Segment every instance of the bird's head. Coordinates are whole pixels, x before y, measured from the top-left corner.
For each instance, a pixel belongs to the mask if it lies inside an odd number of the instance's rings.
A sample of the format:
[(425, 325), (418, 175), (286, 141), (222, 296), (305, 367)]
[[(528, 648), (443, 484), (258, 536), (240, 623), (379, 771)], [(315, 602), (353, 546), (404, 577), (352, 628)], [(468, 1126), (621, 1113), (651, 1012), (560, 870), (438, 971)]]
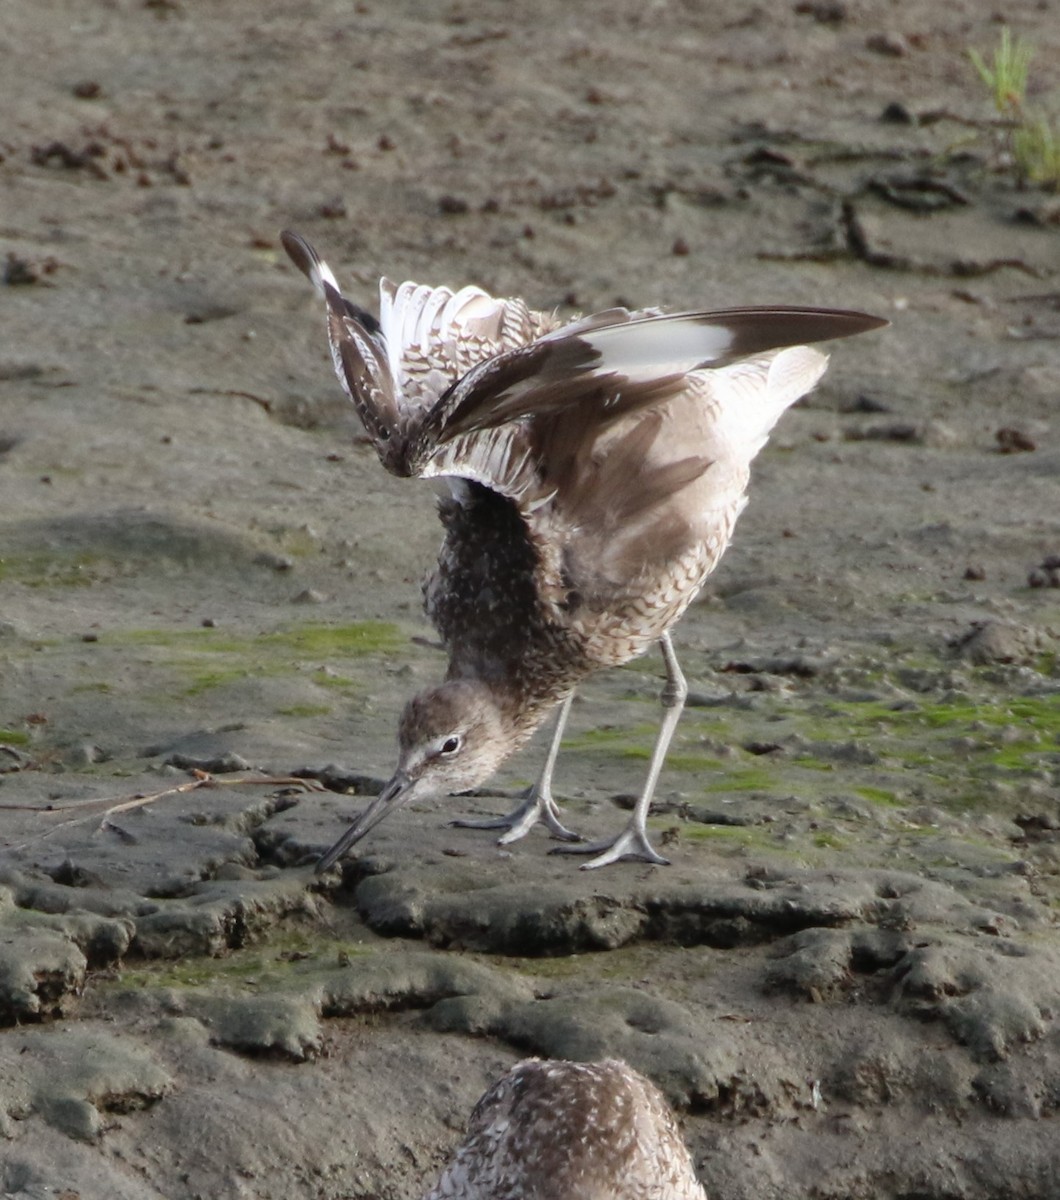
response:
[(487, 684), (476, 680), (451, 680), (418, 694), (406, 706), (399, 725), (399, 759), (394, 775), (362, 815), (320, 859), (315, 871), (324, 872), (393, 810), (408, 802), (464, 791), (477, 786), (490, 777), (515, 746), (493, 695)]

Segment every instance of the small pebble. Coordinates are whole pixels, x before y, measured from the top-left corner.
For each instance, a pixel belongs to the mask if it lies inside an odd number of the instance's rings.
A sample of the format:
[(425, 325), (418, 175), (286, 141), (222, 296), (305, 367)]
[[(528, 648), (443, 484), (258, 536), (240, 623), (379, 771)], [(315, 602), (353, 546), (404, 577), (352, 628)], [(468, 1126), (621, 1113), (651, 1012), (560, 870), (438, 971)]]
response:
[(287, 556), (274, 554), (270, 552), (264, 551), (256, 556), (253, 561), (255, 565), (267, 567), (279, 572), (291, 571), (294, 566), (294, 560)]
[(899, 101), (891, 101), (882, 111), (879, 118), (882, 122), (908, 125), (917, 125), (917, 118), (905, 104)]
[(868, 50), (882, 55), (894, 57), (903, 57), (909, 53), (909, 43), (905, 36), (895, 31), (889, 31), (868, 36), (865, 45)]
[(43, 277), (53, 274), (59, 265), (55, 259), (50, 257), (37, 261), (22, 258), (10, 251), (6, 258), (2, 274), (3, 283), (9, 286), (28, 285), (39, 283)]
[(1034, 452), (1037, 448), (1036, 442), (1024, 432), (1014, 427), (1005, 427), (997, 430), (995, 435), (1000, 453)]
[(794, 10), (797, 14), (810, 16), (819, 23), (826, 24), (839, 24), (848, 18), (847, 6), (840, 0), (800, 0), (794, 5)]

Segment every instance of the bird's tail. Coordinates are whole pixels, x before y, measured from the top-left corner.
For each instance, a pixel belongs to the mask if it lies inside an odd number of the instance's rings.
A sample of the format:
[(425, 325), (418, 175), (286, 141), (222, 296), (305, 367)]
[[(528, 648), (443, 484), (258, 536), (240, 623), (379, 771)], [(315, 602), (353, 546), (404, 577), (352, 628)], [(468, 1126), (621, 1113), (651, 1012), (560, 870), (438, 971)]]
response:
[(743, 361), (710, 373), (713, 394), (718, 405), (719, 430), (730, 444), (748, 463), (763, 448), (772, 430), (785, 410), (813, 388), (826, 370), (829, 356), (816, 349), (808, 346), (793, 346), (771, 355)]

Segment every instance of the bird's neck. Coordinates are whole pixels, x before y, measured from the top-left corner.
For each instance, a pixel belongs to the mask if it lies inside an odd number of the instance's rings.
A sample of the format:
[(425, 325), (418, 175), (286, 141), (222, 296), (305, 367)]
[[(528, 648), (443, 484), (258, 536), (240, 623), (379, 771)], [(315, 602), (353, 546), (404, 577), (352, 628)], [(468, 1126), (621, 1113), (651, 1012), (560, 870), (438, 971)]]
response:
[(573, 683), (568, 687), (527, 698), (525, 692), (517, 702), (513, 701), (506, 705), (499, 706), (504, 721), (509, 730), (513, 751), (522, 747), (531, 737), (548, 716), (573, 688)]
[[(573, 690), (581, 676), (573, 677), (565, 673), (546, 676), (538, 674), (531, 680), (508, 674), (486, 679), (476, 675), (477, 682), (486, 689), (495, 708), (503, 739), (508, 747), (508, 753), (514, 753), (526, 743), (553, 710)], [(467, 677), (451, 668), (449, 678)]]

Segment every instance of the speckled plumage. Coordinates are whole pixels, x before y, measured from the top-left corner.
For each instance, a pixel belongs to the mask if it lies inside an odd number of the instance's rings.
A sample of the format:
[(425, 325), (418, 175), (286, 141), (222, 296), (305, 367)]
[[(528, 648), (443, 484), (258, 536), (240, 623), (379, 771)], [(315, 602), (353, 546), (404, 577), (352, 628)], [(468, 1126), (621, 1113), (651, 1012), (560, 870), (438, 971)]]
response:
[(527, 1060), (516, 1065), (481, 1098), (472, 1114), (467, 1134), (437, 1184), (423, 1200), (707, 1200), (667, 1103), (652, 1083), (617, 1059), (591, 1063)]
[(750, 464), (784, 410), (814, 385), (826, 367), (827, 357), (801, 342), (848, 336), (886, 323), (863, 314), (823, 309), (763, 308), (669, 315), (614, 309), (564, 324), (515, 300), (498, 300), (476, 288), (450, 289), (380, 282), (380, 321), (343, 298), (330, 271), (303, 239), (285, 233), (285, 248), (326, 299), (333, 363), (385, 467), (395, 474), (445, 480), (449, 490), (439, 509), (446, 533), (436, 569), (425, 587), (426, 609), (450, 653), (446, 681), (408, 705), (399, 729), (399, 768), (378, 799), (317, 864), (323, 871), (400, 802), (476, 787), (527, 740), (552, 708), (563, 704), (546, 770), (525, 806), (487, 826), (507, 829), (502, 843), (520, 837), (540, 818), (560, 840), (581, 841), (562, 826), (549, 790), (551, 768), (573, 689), (591, 671), (627, 662), (658, 642), (667, 668), (664, 716), (644, 791), (626, 830), (606, 844), (562, 848), (599, 853), (589, 867), (628, 857), (665, 863), (648, 842), (644, 820), (686, 690), (668, 635), (720, 559), (744, 503)]

